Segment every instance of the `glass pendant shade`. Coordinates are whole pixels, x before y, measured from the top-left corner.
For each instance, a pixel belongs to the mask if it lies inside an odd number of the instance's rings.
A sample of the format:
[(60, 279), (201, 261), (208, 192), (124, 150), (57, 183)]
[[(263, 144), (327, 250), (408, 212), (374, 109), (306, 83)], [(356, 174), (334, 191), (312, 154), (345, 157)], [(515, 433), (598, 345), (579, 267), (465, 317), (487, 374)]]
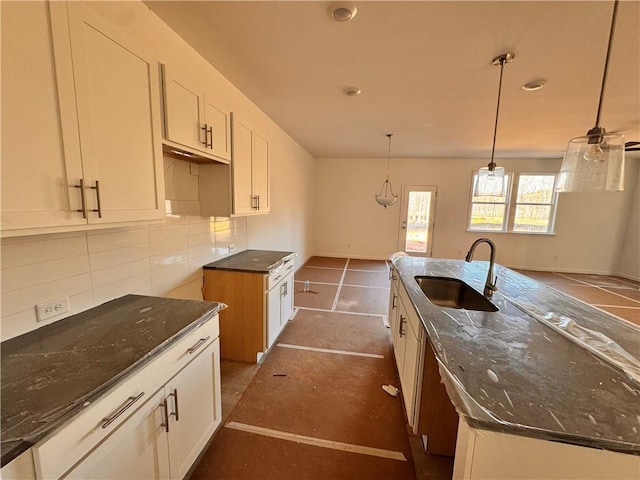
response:
[(477, 180), (474, 184), (473, 197), (485, 196), (504, 196), (506, 192), (506, 186), (504, 181), (505, 171), (504, 167), (490, 166), (480, 168), (478, 172), (478, 176)]
[(594, 127), (584, 136), (570, 140), (561, 165), (556, 191), (561, 192), (593, 192), (620, 191), (624, 190), (624, 165), (625, 145), (623, 135), (615, 133), (607, 133), (605, 129), (600, 126), (600, 121), (612, 44), (616, 22), (619, 0), (614, 1), (606, 56), (597, 112)]
[(561, 192), (589, 192), (620, 191), (624, 190), (624, 135), (612, 133), (605, 133), (601, 135), (589, 135), (572, 139), (569, 143), (565, 153), (558, 179), (556, 191)]
[(389, 180), (387, 178), (382, 185), (380, 193), (375, 196), (377, 203), (385, 207), (393, 205), (397, 200), (398, 196), (393, 193), (392, 186)]

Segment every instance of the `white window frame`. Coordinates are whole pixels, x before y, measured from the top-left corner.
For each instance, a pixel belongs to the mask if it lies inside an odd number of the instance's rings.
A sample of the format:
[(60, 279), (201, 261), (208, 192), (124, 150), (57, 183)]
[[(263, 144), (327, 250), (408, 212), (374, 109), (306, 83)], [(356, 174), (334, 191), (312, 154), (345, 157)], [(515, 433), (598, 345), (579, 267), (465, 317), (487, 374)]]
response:
[[(473, 171), (471, 178), (471, 185), (469, 195), (469, 201), (466, 232), (503, 233), (511, 233), (521, 235), (555, 235), (555, 223), (558, 199), (558, 193), (554, 190), (558, 180), (558, 173), (546, 172), (505, 172), (505, 176), (509, 176), (508, 189), (505, 198), (505, 213), (501, 230), (482, 229), (472, 228), (471, 219), (474, 204), (495, 204), (492, 202), (473, 202), (473, 189), (475, 178), (479, 172)], [(554, 176), (554, 182), (551, 203), (547, 204), (517, 203), (517, 196), (521, 176)], [(549, 225), (546, 232), (523, 231), (514, 231), (515, 215), (517, 205), (550, 205), (550, 210)]]

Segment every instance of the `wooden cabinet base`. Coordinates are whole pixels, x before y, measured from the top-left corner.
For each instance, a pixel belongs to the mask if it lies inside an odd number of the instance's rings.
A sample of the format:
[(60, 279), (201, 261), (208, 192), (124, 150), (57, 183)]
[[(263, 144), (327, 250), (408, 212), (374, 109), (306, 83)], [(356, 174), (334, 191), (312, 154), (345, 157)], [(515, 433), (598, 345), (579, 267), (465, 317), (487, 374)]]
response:
[(418, 431), (427, 437), (426, 448), (426, 453), (449, 456), (454, 456), (456, 447), (456, 440), (458, 429), (458, 415), (448, 396), (444, 385), (441, 381), (437, 362), (431, 345), (427, 342), (425, 354), (422, 384), (422, 390)]
[(256, 363), (258, 353), (266, 350), (266, 331), (264, 319), (266, 314), (265, 294), (266, 290), (266, 276), (262, 274), (219, 270), (204, 270), (204, 276), (203, 299), (208, 300), (213, 300), (227, 304), (228, 308), (220, 312), (220, 338), (221, 358), (224, 359)]

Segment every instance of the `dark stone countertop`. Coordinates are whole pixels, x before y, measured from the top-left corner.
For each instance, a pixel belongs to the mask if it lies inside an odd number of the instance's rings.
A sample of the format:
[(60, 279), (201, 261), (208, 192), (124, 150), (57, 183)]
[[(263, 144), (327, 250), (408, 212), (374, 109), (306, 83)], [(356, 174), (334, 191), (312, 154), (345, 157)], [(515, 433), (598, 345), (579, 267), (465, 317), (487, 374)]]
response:
[(459, 278), (482, 293), (489, 262), (402, 257), (393, 262), (436, 352), (442, 378), (454, 405), (470, 426), (488, 430), (640, 455), (640, 386), (619, 369), (591, 354), (585, 349), (525, 312), (522, 307), (531, 307), (533, 311), (564, 315), (573, 319), (584, 327), (600, 332), (614, 341), (636, 358), (640, 358), (640, 328), (509, 269), (495, 264), (498, 290), (491, 300), (500, 310), (494, 313), (440, 307), (429, 302), (413, 278), (418, 275)]
[(277, 270), (289, 257), (292, 257), (296, 254), (292, 252), (260, 250), (247, 250), (206, 265), (202, 268), (207, 269), (214, 269), (268, 274)]
[(1, 465), (5, 465), (60, 425), (81, 411), (85, 402), (92, 402), (104, 394), (121, 379), (137, 370), (151, 359), (190, 331), (211, 318), (226, 305), (220, 303), (183, 300), (134, 295), (128, 295), (1, 343), (1, 374), (0, 385), (2, 442), (1, 447)]

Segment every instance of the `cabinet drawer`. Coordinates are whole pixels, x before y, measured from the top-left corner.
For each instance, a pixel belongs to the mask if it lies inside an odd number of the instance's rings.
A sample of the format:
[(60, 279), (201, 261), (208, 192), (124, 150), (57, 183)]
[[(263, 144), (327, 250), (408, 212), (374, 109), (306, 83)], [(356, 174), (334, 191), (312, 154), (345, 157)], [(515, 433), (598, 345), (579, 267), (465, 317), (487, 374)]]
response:
[(37, 479), (48, 479), (59, 478), (63, 475), (104, 439), (113, 433), (117, 428), (150, 399), (159, 388), (174, 375), (183, 368), (219, 336), (218, 314), (197, 327), (138, 370), (128, 375), (109, 389), (105, 394), (90, 404), (85, 404), (84, 410), (36, 445), (33, 449)]
[(293, 257), (289, 257), (284, 259), (283, 265), (274, 272), (269, 274), (267, 278), (267, 290), (270, 290), (289, 275), (294, 269), (295, 263)]

